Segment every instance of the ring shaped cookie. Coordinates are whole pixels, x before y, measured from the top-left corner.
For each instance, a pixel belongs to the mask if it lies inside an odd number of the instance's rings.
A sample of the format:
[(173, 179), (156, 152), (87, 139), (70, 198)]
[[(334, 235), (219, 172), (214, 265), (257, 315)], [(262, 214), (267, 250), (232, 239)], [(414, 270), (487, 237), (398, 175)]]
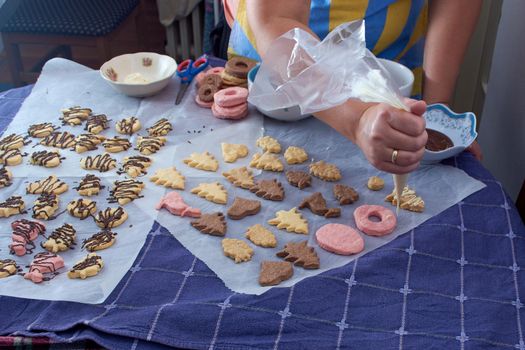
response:
[(214, 94), (218, 92), (219, 90), (217, 86), (208, 84), (204, 84), (198, 89), (198, 93), (199, 99), (203, 102), (213, 102), (214, 100)]
[(236, 106), (241, 104), (246, 103), (248, 96), (248, 89), (241, 87), (231, 87), (218, 91), (214, 96), (214, 101), (218, 106), (225, 107), (229, 107)]
[(222, 80), (221, 75), (217, 74), (207, 74), (202, 81), (202, 84), (200, 85), (212, 85), (220, 89), (220, 88), (222, 84)]
[(233, 76), (239, 78), (246, 78), (248, 73), (254, 65), (252, 61), (239, 57), (235, 57), (227, 61), (225, 68), (228, 73)]
[[(397, 222), (396, 216), (390, 209), (377, 205), (363, 205), (354, 210), (354, 218), (358, 229), (367, 234), (373, 236), (383, 236), (389, 234), (395, 229)], [(372, 217), (376, 217), (380, 219), (380, 221), (376, 222), (369, 219)]]

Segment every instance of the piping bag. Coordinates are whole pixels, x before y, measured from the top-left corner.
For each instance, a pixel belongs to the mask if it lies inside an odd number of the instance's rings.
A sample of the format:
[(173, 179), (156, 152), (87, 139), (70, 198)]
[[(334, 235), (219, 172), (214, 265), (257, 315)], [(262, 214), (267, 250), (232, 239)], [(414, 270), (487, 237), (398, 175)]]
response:
[[(275, 39), (265, 56), (250, 91), (248, 102), (265, 110), (273, 110), (299, 106), (302, 114), (311, 114), (337, 106), (352, 98), (360, 99), (364, 102), (385, 103), (400, 109), (409, 111), (398, 89), (388, 71), (366, 46), (364, 19), (342, 24), (330, 32), (322, 42), (309, 33), (296, 27)], [(409, 175), (393, 175), (397, 200), (397, 211), (399, 208), (401, 195)]]

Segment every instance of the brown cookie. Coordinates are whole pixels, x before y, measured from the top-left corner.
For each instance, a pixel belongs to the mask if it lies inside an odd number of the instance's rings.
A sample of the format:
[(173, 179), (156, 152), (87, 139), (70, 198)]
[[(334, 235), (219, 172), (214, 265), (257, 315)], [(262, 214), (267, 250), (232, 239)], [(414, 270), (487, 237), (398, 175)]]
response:
[(320, 192), (315, 192), (310, 196), (303, 200), (303, 202), (299, 205), (299, 209), (307, 208), (311, 210), (315, 214), (320, 216), (331, 217), (339, 217), (341, 212), (339, 208), (327, 208), (326, 201)]
[(236, 197), (232, 205), (228, 210), (227, 214), (229, 218), (235, 220), (239, 220), (249, 215), (255, 215), (260, 211), (261, 205), (260, 201), (255, 200), (251, 200), (239, 197)]
[(261, 264), (259, 279), (259, 284), (262, 286), (271, 286), (280, 284), (283, 281), (287, 280), (293, 276), (293, 265), (289, 262), (265, 261), (264, 260)]
[(204, 84), (198, 89), (198, 93), (199, 99), (203, 102), (213, 102), (214, 100), (214, 95), (219, 89), (217, 86), (208, 84)]
[(227, 61), (225, 68), (225, 72), (230, 75), (236, 78), (242, 79), (246, 79), (248, 72), (255, 66), (255, 62), (249, 59), (241, 57), (234, 57)]
[(357, 192), (351, 187), (340, 184), (336, 184), (333, 188), (333, 192), (336, 199), (339, 201), (340, 205), (351, 204), (358, 200), (359, 196)]
[(284, 249), (276, 254), (277, 256), (282, 258), (287, 261), (291, 262), (306, 269), (318, 269), (320, 266), (319, 258), (316, 253), (314, 248), (307, 245), (307, 241), (302, 241), (300, 242), (290, 242), (285, 245)]
[(261, 180), (256, 182), (255, 185), (250, 188), (250, 191), (254, 193), (258, 196), (265, 199), (275, 201), (282, 201), (284, 198), (284, 189), (281, 183), (275, 179), (270, 180)]
[(207, 74), (203, 80), (201, 84), (201, 86), (205, 85), (209, 85), (214, 86), (218, 89), (220, 89), (222, 85), (222, 78), (220, 74)]
[(311, 176), (307, 173), (303, 171), (287, 171), (286, 174), (287, 179), (290, 184), (301, 189), (311, 186)]
[(227, 229), (225, 218), (223, 214), (219, 212), (209, 214), (203, 214), (198, 220), (191, 221), (191, 225), (203, 233), (209, 234), (215, 236), (224, 236), (226, 232), (226, 227)]

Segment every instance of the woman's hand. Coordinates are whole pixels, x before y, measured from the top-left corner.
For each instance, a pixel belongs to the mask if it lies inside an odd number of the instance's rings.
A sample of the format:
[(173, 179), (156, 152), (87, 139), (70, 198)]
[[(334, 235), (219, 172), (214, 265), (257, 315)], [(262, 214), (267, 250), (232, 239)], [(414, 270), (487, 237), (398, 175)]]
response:
[[(425, 121), (422, 115), (426, 109), (426, 103), (422, 101), (406, 100), (411, 112), (403, 111), (384, 104), (375, 104), (364, 111), (355, 130), (355, 140), (371, 164), (378, 169), (395, 174), (403, 174), (411, 172), (417, 168), (423, 156), (428, 136), (426, 132)], [(394, 150), (398, 150), (397, 160), (392, 164), (392, 155)]]

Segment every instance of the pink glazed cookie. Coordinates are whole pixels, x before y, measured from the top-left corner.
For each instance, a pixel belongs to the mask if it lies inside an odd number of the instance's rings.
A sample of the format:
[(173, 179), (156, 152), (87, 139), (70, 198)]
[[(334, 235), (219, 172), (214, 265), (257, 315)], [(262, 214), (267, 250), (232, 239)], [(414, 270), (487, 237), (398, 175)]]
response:
[(248, 89), (241, 87), (229, 87), (219, 91), (214, 94), (214, 103), (221, 107), (231, 107), (243, 104), (247, 102), (248, 94)]
[(22, 256), (28, 253), (32, 253), (32, 251), (35, 247), (33, 242), (40, 234), (44, 234), (46, 229), (44, 225), (37, 221), (30, 221), (25, 219), (21, 219), (13, 222), (11, 226), (13, 230), (12, 237), (12, 243), (10, 246), (11, 252), (18, 256)]
[(198, 106), (205, 108), (211, 108), (213, 104), (213, 102), (206, 102), (202, 101), (197, 94), (195, 100)]
[[(391, 233), (395, 229), (397, 222), (396, 216), (390, 209), (377, 205), (363, 205), (354, 210), (354, 218), (358, 229), (367, 234), (373, 236), (383, 236)], [(376, 222), (370, 220), (370, 217), (377, 217), (380, 221)]]
[(50, 252), (45, 252), (36, 254), (29, 268), (29, 272), (24, 275), (24, 279), (30, 279), (32, 282), (37, 283), (48, 280), (54, 277), (45, 277), (44, 274), (55, 274), (56, 271), (64, 266), (64, 260), (59, 256)]
[(220, 107), (215, 102), (212, 106), (212, 112), (215, 117), (221, 119), (232, 119), (236, 120), (241, 119), (247, 116), (248, 112), (248, 104), (246, 103), (239, 105), (231, 107)]
[(360, 253), (364, 248), (364, 241), (358, 232), (351, 227), (343, 224), (331, 223), (332, 224), (327, 224), (318, 229), (316, 233), (316, 238), (320, 247), (330, 252), (342, 255), (350, 255)]
[(200, 218), (201, 214), (200, 209), (189, 207), (184, 201), (181, 195), (177, 192), (173, 191), (164, 196), (161, 200), (156, 206), (156, 209), (159, 210), (163, 208), (167, 209), (171, 214), (176, 215), (183, 217), (186, 216), (191, 217)]

